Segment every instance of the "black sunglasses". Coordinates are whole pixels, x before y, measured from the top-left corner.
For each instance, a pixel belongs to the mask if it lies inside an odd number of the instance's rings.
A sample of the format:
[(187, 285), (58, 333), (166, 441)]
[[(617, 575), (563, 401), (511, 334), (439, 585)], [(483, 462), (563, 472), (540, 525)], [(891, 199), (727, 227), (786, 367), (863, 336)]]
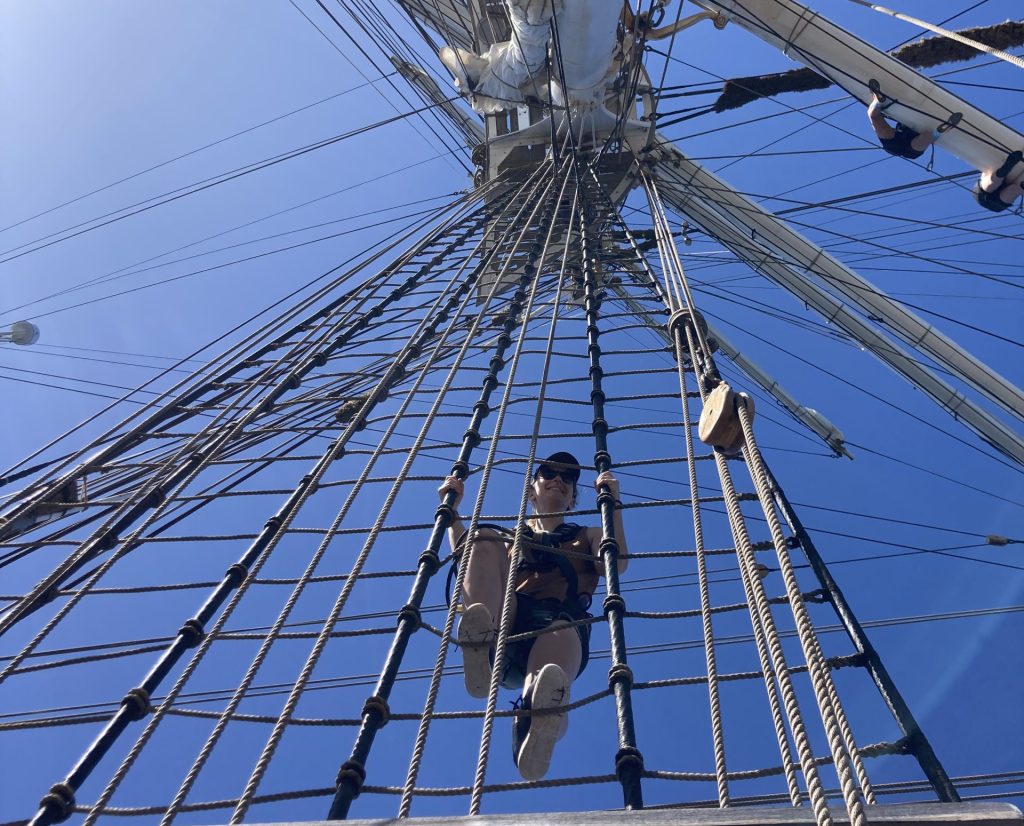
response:
[(549, 466), (543, 465), (537, 469), (535, 476), (549, 481), (559, 477), (566, 483), (575, 484), (579, 477), (579, 472), (573, 469), (559, 470)]

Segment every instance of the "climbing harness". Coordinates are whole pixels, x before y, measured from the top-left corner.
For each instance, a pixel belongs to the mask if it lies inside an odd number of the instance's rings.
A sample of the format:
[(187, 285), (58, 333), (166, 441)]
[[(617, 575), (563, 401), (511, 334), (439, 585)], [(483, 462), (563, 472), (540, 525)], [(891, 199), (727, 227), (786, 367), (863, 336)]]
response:
[[(592, 602), (592, 594), (579, 591), (579, 576), (565, 553), (556, 550), (562, 545), (574, 541), (586, 527), (573, 523), (562, 523), (553, 531), (539, 531), (524, 525), (524, 537), (530, 559), (524, 558), (517, 569), (518, 573), (548, 573), (557, 570), (566, 582), (565, 598), (536, 598), (527, 593), (516, 593), (517, 609), (515, 623), (509, 634), (515, 636), (542, 631), (556, 621), (563, 620), (573, 625), (579, 636), (582, 650), (581, 665), (577, 674), (582, 673), (589, 660), (590, 626), (577, 623), (592, 616), (588, 611)], [(512, 641), (506, 651), (506, 662), (501, 682), (504, 687), (514, 689), (522, 688), (527, 672), (527, 660), (537, 636), (531, 636), (522, 640)], [(514, 532), (505, 526), (481, 522), (477, 528), (493, 531), (503, 542), (514, 541)], [(449, 571), (446, 584), (446, 604), (451, 605), (452, 587), (457, 569), (454, 563)], [(459, 538), (457, 545), (464, 546), (468, 531)], [(459, 557), (464, 548), (460, 547), (456, 550)], [(493, 666), (493, 647), (490, 653)]]

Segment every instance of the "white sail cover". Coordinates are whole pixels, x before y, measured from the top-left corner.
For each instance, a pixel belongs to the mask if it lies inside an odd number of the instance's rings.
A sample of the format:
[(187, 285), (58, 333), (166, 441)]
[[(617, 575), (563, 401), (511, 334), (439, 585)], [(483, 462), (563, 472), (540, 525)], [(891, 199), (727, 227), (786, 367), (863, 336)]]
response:
[(616, 29), (622, 10), (622, 4), (613, 0), (505, 0), (513, 35), (509, 40), (492, 44), (486, 53), (478, 56), (458, 47), (445, 47), (440, 52), (441, 60), (456, 78), (455, 85), (465, 94), (470, 94), (474, 109), (484, 115), (514, 107), (547, 85), (546, 78), (539, 75), (557, 35), (557, 49), (553, 48), (556, 76), (562, 79), (553, 91), (556, 103), (579, 109), (592, 109), (602, 104), (607, 80), (615, 75)]

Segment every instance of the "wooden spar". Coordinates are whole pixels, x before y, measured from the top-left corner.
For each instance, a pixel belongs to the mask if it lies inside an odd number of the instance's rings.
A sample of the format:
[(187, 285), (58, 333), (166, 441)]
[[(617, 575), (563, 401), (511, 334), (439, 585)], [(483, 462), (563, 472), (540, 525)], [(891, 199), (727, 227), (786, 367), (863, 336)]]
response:
[(838, 292), (850, 304), (865, 308), (865, 314), (881, 319), (885, 329), (898, 335), (911, 346), (926, 353), (1011, 413), (1022, 409), (1022, 391), (907, 310), (888, 300), (878, 289), (772, 215), (674, 148), (666, 149), (654, 168), (665, 199), (758, 271), (787, 290), (852, 337), (1005, 454), (1024, 465), (1024, 439), (915, 359), (833, 295)]
[[(756, 241), (749, 244), (766, 246), (777, 261), (792, 262), (805, 274), (800, 281), (823, 284), (868, 315), (878, 319), (890, 330), (912, 347), (923, 352), (1011, 414), (1024, 420), (1024, 392), (904, 306), (893, 301), (881, 290), (770, 213), (665, 141), (655, 168), (659, 178), (667, 183), (666, 194), (676, 207), (703, 225), (697, 217), (711, 210), (746, 230)], [(688, 196), (696, 192), (704, 194), (706, 202), (699, 204)], [(751, 253), (740, 251), (740, 258), (751, 261)], [(1013, 451), (1019, 456), (1019, 446)]]
[[(997, 169), (1010, 151), (1024, 148), (1024, 136), (885, 52), (861, 40), (814, 11), (792, 0), (694, 0), (699, 7), (727, 15), (732, 23), (741, 27), (837, 84), (865, 105), (873, 99), (867, 81), (877, 78), (884, 94), (898, 101), (886, 110), (887, 115), (919, 132), (929, 133), (956, 111), (964, 115), (958, 127), (944, 134), (936, 145), (963, 160), (979, 171)], [(1018, 164), (1007, 179), (1016, 182), (1024, 173), (1024, 164)]]

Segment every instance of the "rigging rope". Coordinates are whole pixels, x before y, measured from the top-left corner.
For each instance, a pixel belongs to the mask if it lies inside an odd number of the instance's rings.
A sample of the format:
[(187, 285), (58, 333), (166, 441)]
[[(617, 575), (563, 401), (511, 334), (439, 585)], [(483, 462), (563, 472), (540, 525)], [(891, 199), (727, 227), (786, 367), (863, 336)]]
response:
[(1020, 68), (1024, 68), (1024, 59), (963, 36), (957, 32), (948, 30), (921, 20), (863, 0), (849, 0), (849, 1), (925, 29), (968, 46), (980, 52), (986, 53), (1012, 64)]
[[(24, 515), (66, 481), (89, 477), (91, 494), (75, 502), (103, 519), (54, 538), (58, 542), (84, 539), (49, 586), (19, 608), (22, 614), (61, 592), (47, 628), (63, 622), (87, 595), (153, 593), (143, 581), (99, 581), (131, 551), (162, 548), (242, 551), (226, 578), (203, 578), (212, 595), (177, 635), (134, 645), (163, 651), (152, 677), (135, 687), (111, 716), (86, 707), (62, 721), (103, 727), (79, 768), (53, 788), (37, 820), (41, 826), (72, 810), (86, 811), (87, 825), (108, 814), (148, 811), (111, 806), (159, 726), (171, 733), (174, 720), (209, 721), (201, 744), (160, 813), (165, 824), (186, 812), (229, 806), (237, 823), (258, 803), (334, 794), (332, 816), (345, 815), (358, 792), (394, 794), (404, 816), (419, 795), (463, 795), (477, 814), (489, 793), (588, 783), (617, 785), (627, 806), (639, 808), (643, 783), (714, 782), (719, 806), (743, 802), (730, 786), (756, 778), (780, 777), (794, 806), (806, 800), (798, 775), (803, 773), (817, 821), (831, 823), (821, 767), (834, 766), (856, 823), (859, 784), (870, 801), (872, 792), (861, 757), (905, 751), (903, 741), (857, 748), (827, 674), (833, 668), (864, 665), (860, 654), (824, 658), (804, 606), (822, 602), (823, 591), (790, 562), (785, 574), (786, 597), (772, 596), (761, 576), (779, 576), (790, 540), (766, 514), (780, 568), (760, 563), (763, 520), (742, 514), (739, 506), (759, 494), (736, 490), (722, 452), (695, 454), (686, 371), (695, 369), (700, 397), (716, 374), (705, 332), (664, 311), (693, 307), (692, 291), (655, 181), (646, 181), (661, 267), (650, 266), (572, 132), (557, 171), (549, 161), (532, 179), (502, 182), (505, 192), (451, 208), (439, 225), (395, 261), (365, 281), (338, 299), (328, 288), (213, 361), (204, 376), (167, 395), (173, 411), (122, 424), (106, 447), (81, 464), (70, 461), (27, 490)], [(469, 477), (476, 448), (488, 441), (470, 530), (482, 524), (486, 496), (505, 496), (503, 464), (515, 464), (508, 481), (528, 482), (542, 440), (584, 440), (595, 447), (597, 472), (613, 467), (609, 440), (620, 432), (651, 440), (653, 459), (616, 442), (616, 468), (687, 461), (688, 475), (688, 499), (632, 494), (643, 501), (616, 502), (607, 488), (598, 492), (596, 507), (576, 511), (599, 516), (607, 584), (603, 618), (573, 622), (608, 628), (610, 647), (593, 654), (610, 662), (609, 686), (572, 702), (566, 712), (613, 714), (617, 731), (615, 774), (587, 774), (529, 783), (488, 782), (492, 724), (518, 715), (497, 710), (498, 671), (507, 644), (544, 633), (511, 634), (506, 613), (485, 709), (451, 711), (439, 695), (453, 669), (446, 665), (456, 609), (447, 610), (441, 629), (425, 623), (427, 586), (442, 563), (438, 551), (454, 514), (451, 496), (423, 523), (390, 516), (401, 494), (437, 480), (416, 463), (444, 460), (461, 479)], [(652, 738), (642, 758), (638, 746), (646, 697), (677, 688), (695, 689), (709, 698), (712, 771), (682, 771)], [(359, 729), (333, 789), (266, 795), (284, 758), (279, 749), (290, 727)], [(359, 719), (297, 711), (317, 690), (368, 685), (370, 674), (313, 680), (330, 640), (349, 644), (390, 633), (393, 644)], [(728, 769), (723, 683), (765, 687), (778, 757)], [(678, 515), (677, 507), (691, 508), (694, 548), (648, 539), (634, 558), (646, 564), (693, 564), (693, 568), (650, 569), (636, 584), (618, 581), (615, 511)], [(232, 722), (271, 726), (239, 794), (228, 801), (189, 802)], [(431, 786), (429, 736), (439, 721), (473, 720), (483, 726), (473, 783)], [(671, 642), (630, 646), (629, 653), (653, 657), (693, 649), (704, 661), (695, 670), (674, 665), (665, 679), (636, 679), (626, 660), (624, 622), (687, 622), (697, 632)], [(40, 662), (49, 631), (3, 662), (8, 679), (81, 660), (102, 661), (144, 653), (127, 643)], [(416, 723), (405, 781), (392, 785), (386, 768), (369, 764), (370, 749), (384, 723)], [(72, 797), (122, 732), (145, 716), (146, 725), (91, 805), (77, 805)], [(396, 611), (349, 614), (354, 591), (391, 575), (411, 578), (409, 599)], [(677, 364), (642, 367), (638, 357), (665, 352), (664, 341), (640, 342), (622, 325), (658, 301), (657, 323), (669, 322)], [(225, 630), (255, 584), (285, 589), (275, 618), (255, 629)], [(220, 510), (261, 497), (278, 506), (262, 530), (230, 524), (209, 531)], [(258, 683), (255, 675), (282, 642), (303, 646), (299, 674), (281, 684)], [(245, 675), (226, 689), (195, 694), (200, 664), (222, 655)], [(296, 628), (300, 596), (343, 579), (340, 595), (320, 618)], [(810, 746), (821, 730), (796, 704), (798, 679), (814, 686), (830, 754), (821, 757)], [(662, 575), (700, 588), (699, 606), (653, 602)], [(408, 548), (407, 530), (427, 539), (414, 571), (389, 571), (387, 551)], [(758, 670), (722, 671), (715, 653), (742, 642), (758, 658)], [(620, 267), (601, 245), (611, 225), (622, 227), (635, 268)], [(669, 396), (655, 383), (673, 374), (680, 381), (681, 420), (651, 403)], [(417, 711), (395, 714), (389, 703), (415, 707), (397, 688), (411, 678), (430, 683)], [(514, 555), (524, 550), (525, 488), (517, 511), (493, 517), (515, 526)], [(736, 572), (744, 595), (713, 603), (713, 593)], [(801, 640), (807, 664), (784, 659), (783, 639)], [(508, 416), (534, 411), (528, 432), (507, 432)], [(686, 457), (665, 449), (664, 434), (685, 435)], [(255, 715), (249, 701), (279, 695), (287, 699)], [(371, 502), (372, 525), (354, 526), (352, 517)], [(719, 485), (699, 485), (697, 472), (714, 466)], [(651, 601), (626, 608), (624, 593), (644, 591)], [(771, 609), (787, 601), (794, 615), (793, 628)], [(621, 305), (612, 277), (626, 293), (648, 303)], [(173, 668), (177, 679), (162, 699), (154, 693)], [(721, 572), (707, 568), (710, 556), (733, 562)], [(327, 550), (350, 551), (326, 569)], [(490, 396), (504, 383), (492, 424)], [(432, 664), (405, 654), (437, 651)], [(396, 616), (397, 628), (374, 622), (382, 615)], [(210, 709), (181, 709), (185, 702), (216, 704)], [(581, 406), (591, 411), (584, 427), (574, 414)], [(190, 659), (176, 667), (189, 643), (197, 645)], [(53, 718), (11, 723), (57, 726)], [(648, 410), (610, 422), (609, 414)], [(257, 477), (266, 468), (288, 476)]]

